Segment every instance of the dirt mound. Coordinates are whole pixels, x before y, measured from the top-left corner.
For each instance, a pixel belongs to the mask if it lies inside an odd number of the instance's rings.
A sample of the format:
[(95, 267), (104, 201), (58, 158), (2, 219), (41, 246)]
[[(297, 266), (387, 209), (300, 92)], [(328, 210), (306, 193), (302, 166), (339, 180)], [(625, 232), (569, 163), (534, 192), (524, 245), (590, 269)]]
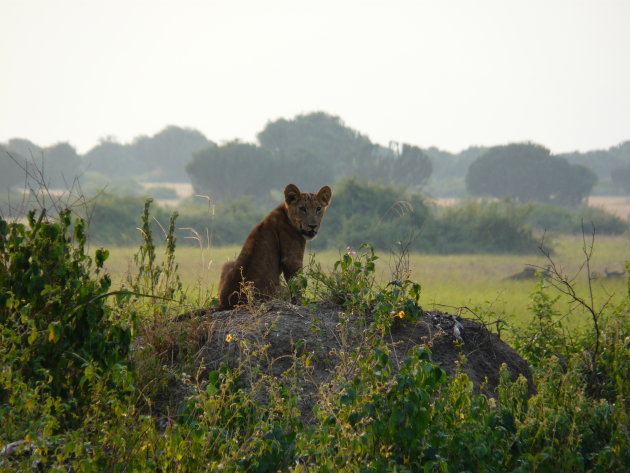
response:
[[(260, 368), (265, 372), (279, 375), (292, 365), (296, 354), (310, 353), (313, 360), (303, 378), (303, 408), (308, 408), (315, 402), (319, 387), (330, 380), (342, 354), (361, 345), (370, 318), (348, 316), (342, 308), (324, 303), (307, 306), (300, 306), (274, 301), (251, 311), (243, 309), (215, 312), (200, 310), (191, 315), (204, 318), (206, 334), (196, 358), (203, 369), (215, 370), (223, 363), (235, 367), (249, 349), (250, 363), (252, 358), (251, 347), (266, 347), (265, 351), (254, 355)], [(428, 312), (416, 323), (397, 318), (387, 338), (392, 352), (391, 357), (395, 370), (412, 347), (419, 345), (430, 345), (433, 361), (451, 375), (455, 374), (459, 362), (465, 358), (462, 368), (469, 376), (477, 391), (494, 397), (499, 380), (499, 368), (506, 362), (514, 379), (521, 373), (527, 379), (531, 393), (534, 389), (529, 365), (509, 346), (480, 322), (440, 312)]]

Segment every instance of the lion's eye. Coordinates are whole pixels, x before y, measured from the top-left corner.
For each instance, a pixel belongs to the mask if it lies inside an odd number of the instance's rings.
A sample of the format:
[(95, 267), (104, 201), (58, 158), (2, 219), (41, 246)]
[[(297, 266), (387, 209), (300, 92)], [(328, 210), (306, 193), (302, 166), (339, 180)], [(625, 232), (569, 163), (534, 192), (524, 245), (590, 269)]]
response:
[(317, 207), (316, 212), (319, 213), (321, 212), (321, 207)]
[(299, 209), (301, 213), (306, 214), (307, 210), (306, 207), (300, 207)]

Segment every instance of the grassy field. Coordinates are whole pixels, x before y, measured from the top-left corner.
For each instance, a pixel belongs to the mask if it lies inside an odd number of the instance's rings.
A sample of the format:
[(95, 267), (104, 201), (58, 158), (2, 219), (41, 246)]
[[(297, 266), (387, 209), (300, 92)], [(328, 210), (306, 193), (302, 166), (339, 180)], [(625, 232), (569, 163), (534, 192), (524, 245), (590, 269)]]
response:
[[(505, 278), (524, 269), (526, 265), (547, 266), (544, 255), (429, 255), (415, 253), (410, 256), (411, 279), (422, 284), (422, 303), (425, 309), (440, 310), (472, 317), (471, 310), (488, 318), (500, 317), (518, 327), (528, 321), (531, 316), (529, 308), (531, 295), (537, 284), (536, 280), (512, 281)], [(202, 249), (189, 247), (179, 247), (176, 252), (180, 276), (192, 295), (209, 291), (215, 295), (221, 267), (224, 262), (235, 257), (241, 248), (233, 247)], [(606, 268), (610, 271), (623, 271), (624, 262), (630, 260), (630, 240), (626, 237), (608, 237), (596, 239), (591, 265), (592, 272), (597, 276), (604, 276)], [(588, 293), (585, 271), (578, 271), (584, 260), (581, 237), (564, 237), (553, 241), (554, 261), (563, 271), (576, 281), (576, 286), (585, 297)], [(627, 296), (627, 283), (625, 278), (609, 278), (599, 277), (593, 281), (593, 289), (597, 306), (608, 300), (614, 304), (620, 304)], [(137, 248), (110, 248), (110, 258), (106, 264), (115, 285), (120, 284), (133, 261), (133, 256)], [(558, 304), (559, 312), (568, 315), (567, 320), (570, 325), (579, 325), (588, 322), (588, 318), (565, 299), (561, 299)], [(390, 254), (381, 251), (377, 265), (380, 280), (386, 282), (389, 278), (396, 259)], [(316, 254), (315, 259), (325, 269), (330, 269), (339, 257), (339, 251), (327, 250)]]

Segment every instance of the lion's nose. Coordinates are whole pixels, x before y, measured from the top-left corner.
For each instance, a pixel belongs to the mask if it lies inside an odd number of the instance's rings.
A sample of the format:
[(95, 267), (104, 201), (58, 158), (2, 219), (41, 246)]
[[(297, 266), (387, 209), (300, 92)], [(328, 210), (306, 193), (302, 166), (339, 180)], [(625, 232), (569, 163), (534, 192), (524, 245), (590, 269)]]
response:
[(310, 230), (314, 230), (316, 229), (318, 225), (316, 224), (309, 224), (308, 226), (312, 229)]

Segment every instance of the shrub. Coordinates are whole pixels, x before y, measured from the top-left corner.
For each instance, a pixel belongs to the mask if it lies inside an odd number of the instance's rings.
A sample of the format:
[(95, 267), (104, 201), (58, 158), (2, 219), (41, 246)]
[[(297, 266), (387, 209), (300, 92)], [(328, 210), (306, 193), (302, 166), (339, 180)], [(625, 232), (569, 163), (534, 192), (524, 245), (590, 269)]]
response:
[(85, 222), (77, 218), (72, 226), (70, 211), (64, 210), (59, 215), (59, 223), (45, 222), (43, 210), (36, 219), (35, 212), (29, 212), (28, 227), (22, 224), (10, 224), (0, 218), (0, 332), (2, 339), (0, 346), (0, 359), (3, 365), (0, 401), (7, 402), (16, 388), (8, 383), (24, 384), (32, 388), (45, 391), (64, 400), (64, 411), (77, 421), (89, 395), (91, 373), (95, 376), (105, 376), (124, 365), (130, 348), (131, 328), (129, 323), (113, 320), (105, 301), (111, 282), (108, 275), (101, 272), (108, 255), (106, 250), (97, 250), (93, 261), (85, 252)]
[(353, 178), (339, 183), (336, 189), (332, 204), (325, 217), (323, 234), (311, 245), (317, 248), (328, 246), (345, 247), (349, 246), (357, 248), (364, 242), (368, 242), (377, 249), (390, 249), (398, 242), (411, 241), (412, 249), (432, 253), (474, 253), (478, 252), (501, 253), (528, 253), (537, 251), (538, 242), (526, 222), (526, 216), (517, 205), (507, 202), (473, 202), (463, 205), (444, 209), (440, 212), (430, 208), (420, 197), (408, 195), (394, 188), (362, 183)]
[(435, 228), (430, 235), (430, 239), (432, 246), (427, 250), (442, 253), (473, 253), (477, 252), (496, 253), (529, 253), (537, 251), (538, 243), (531, 230), (526, 224), (524, 216), (515, 205), (509, 202), (471, 202), (460, 206), (445, 208), (436, 222)]
[(374, 247), (380, 249), (388, 249), (399, 240), (407, 240), (412, 232), (416, 231), (430, 220), (429, 208), (419, 196), (409, 196), (393, 187), (383, 186), (361, 182), (354, 178), (341, 181), (335, 187), (332, 205), (327, 211), (323, 224), (325, 228), (311, 246), (317, 248), (329, 246), (340, 248), (350, 246), (357, 248), (367, 241)]
[[(263, 218), (264, 213), (255, 206), (252, 198), (247, 197), (215, 205), (208, 199), (209, 205), (202, 205), (197, 202), (188, 201), (182, 209), (179, 219), (180, 236), (190, 237), (191, 233), (209, 238), (208, 244), (216, 245), (241, 244), (245, 239), (255, 224)], [(194, 239), (184, 240), (192, 243)]]
[[(100, 244), (121, 244), (128, 245), (137, 243), (141, 238), (137, 229), (137, 215), (141, 212), (145, 199), (141, 197), (131, 196), (121, 196), (110, 194), (103, 194), (96, 200), (90, 220), (89, 235), (90, 241)], [(158, 208), (154, 213), (158, 221), (167, 221), (168, 215), (164, 210)], [(152, 223), (153, 228), (157, 228), (157, 223)]]
[(525, 214), (525, 222), (532, 227), (544, 231), (572, 234), (581, 234), (584, 223), (587, 227), (594, 227), (598, 235), (621, 235), (629, 228), (628, 224), (618, 217), (608, 213), (601, 209), (590, 207), (580, 207), (573, 209), (541, 204), (529, 204), (522, 209)]

